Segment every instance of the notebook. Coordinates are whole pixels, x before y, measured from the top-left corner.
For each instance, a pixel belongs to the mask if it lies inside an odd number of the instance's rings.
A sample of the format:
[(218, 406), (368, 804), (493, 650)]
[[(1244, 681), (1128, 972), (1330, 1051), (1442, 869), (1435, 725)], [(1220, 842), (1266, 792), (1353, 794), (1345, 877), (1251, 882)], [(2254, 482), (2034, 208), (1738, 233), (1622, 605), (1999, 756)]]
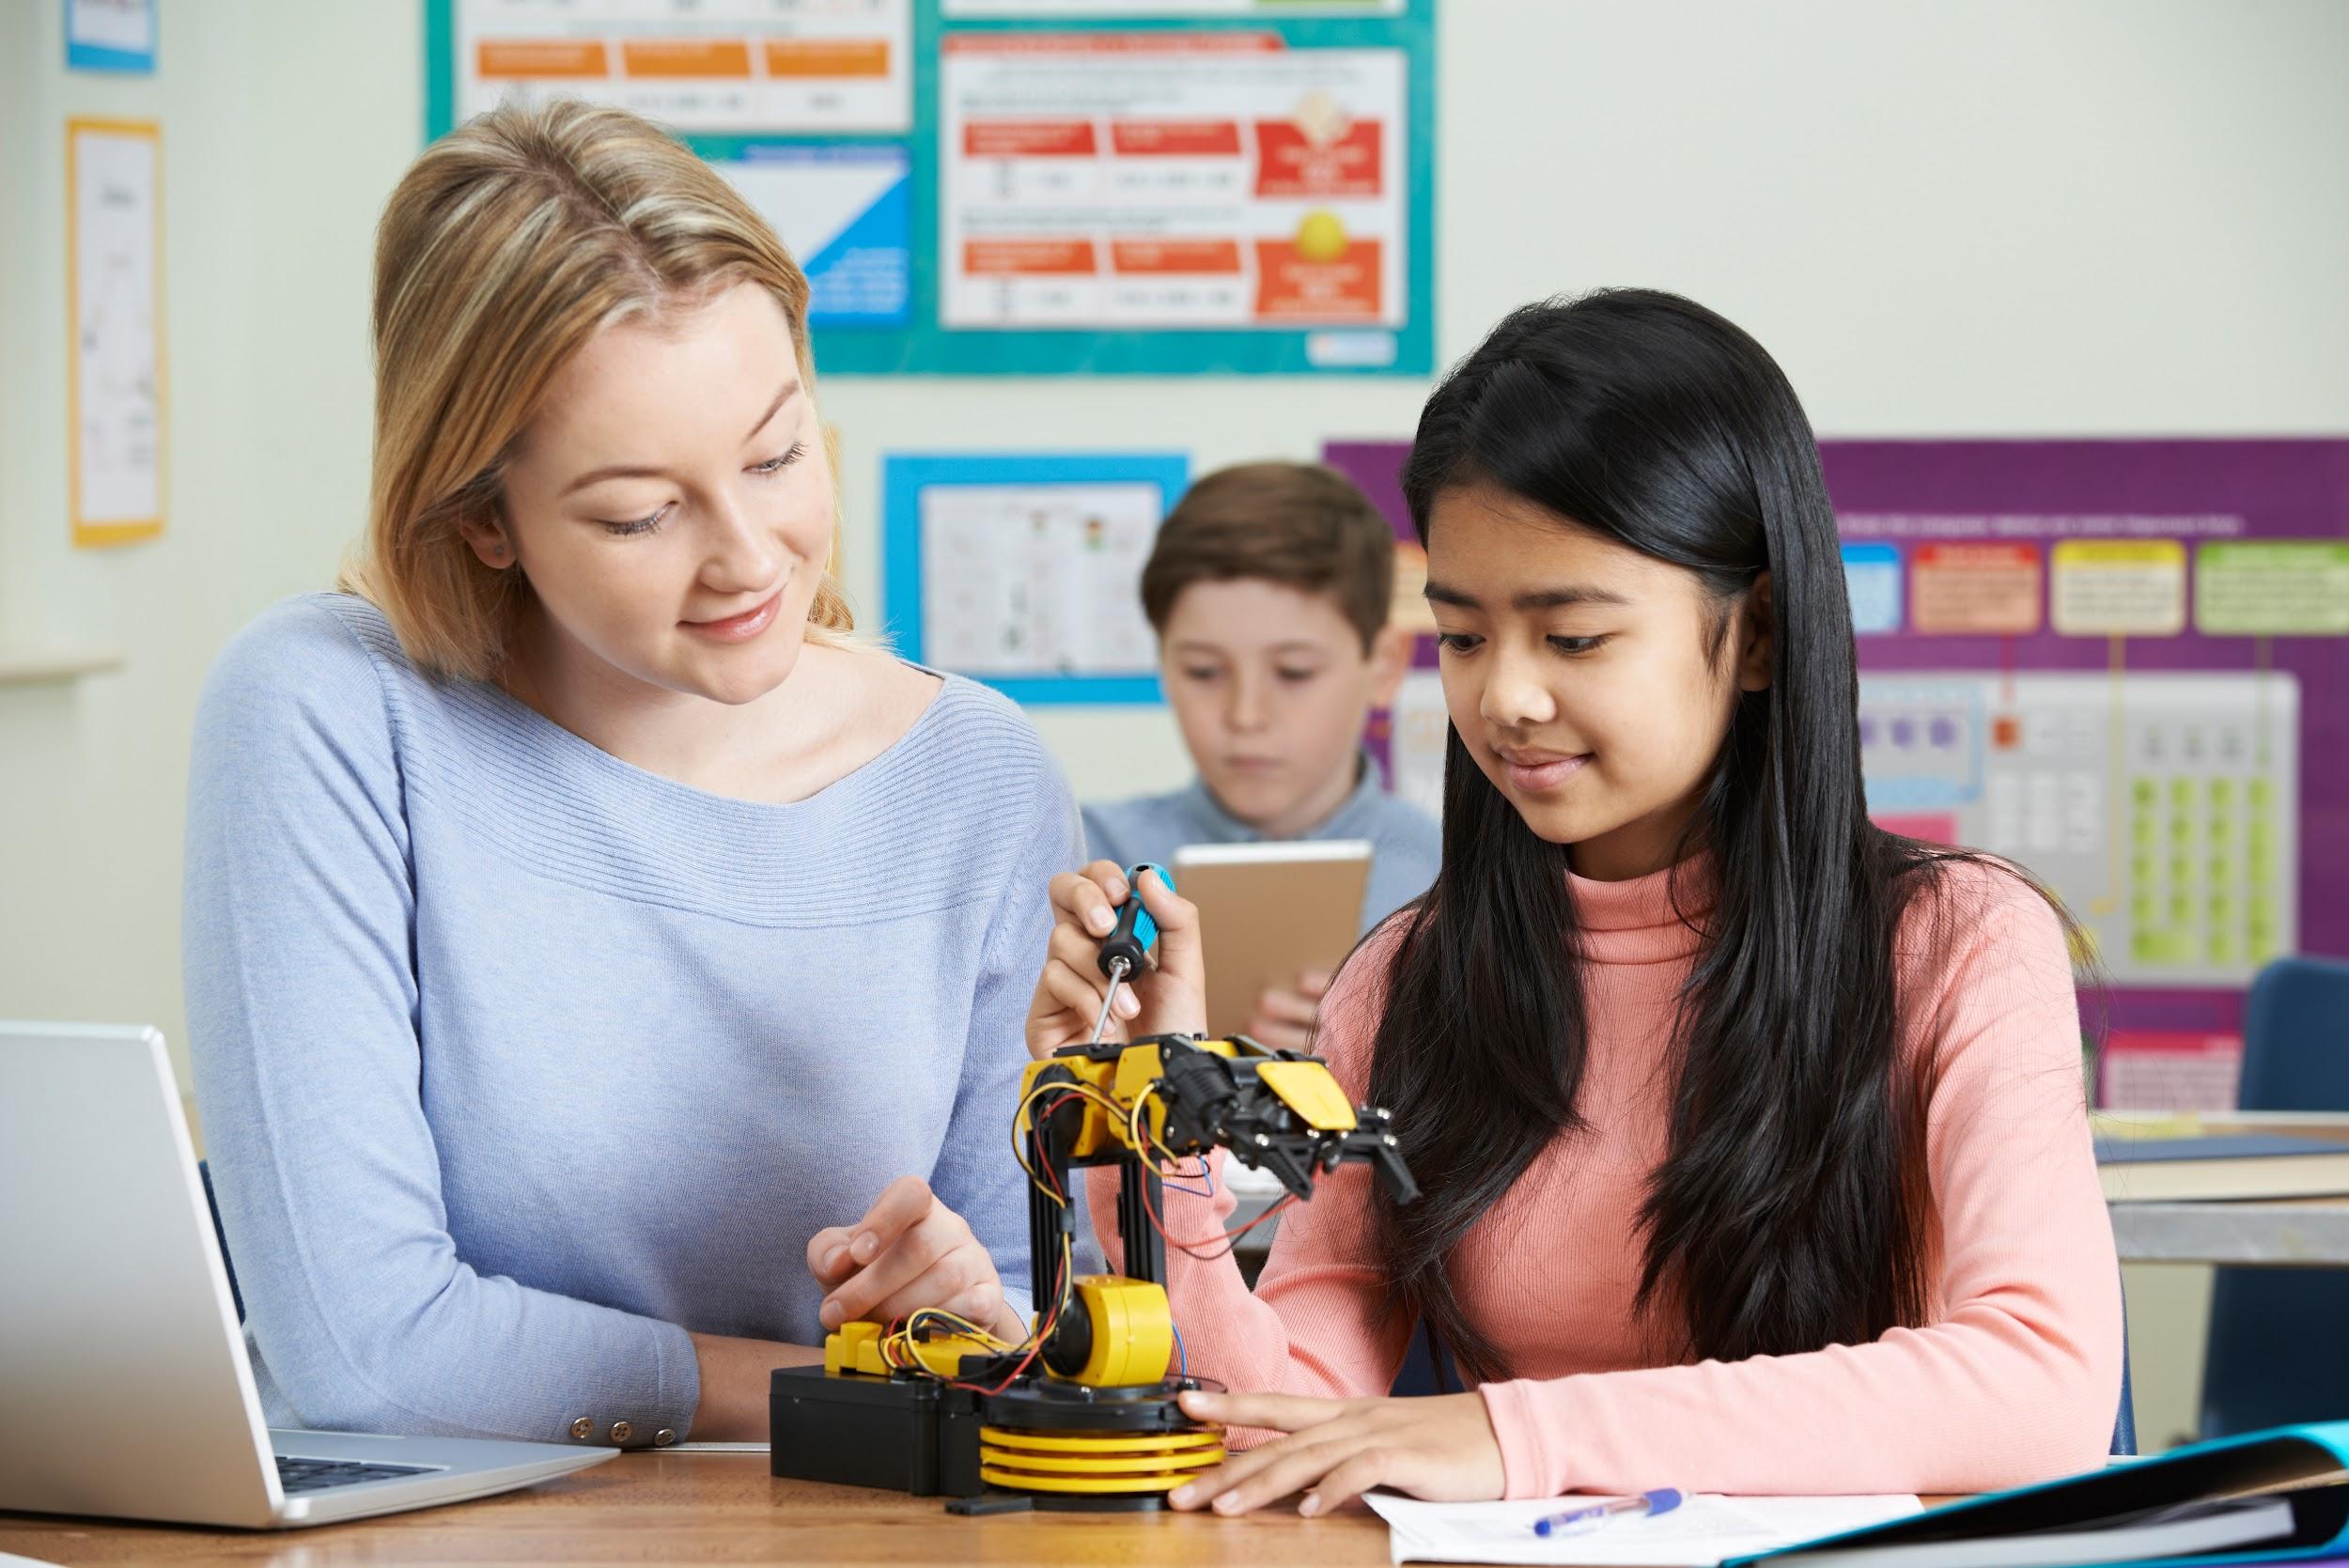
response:
[(2267, 1199), (2349, 1195), (2349, 1142), (2272, 1134), (2243, 1134), (2204, 1137), (2096, 1140), (2096, 1157), (2106, 1198), (2114, 1202)]
[[(1728, 1568), (1930, 1568), (1934, 1564), (2111, 1563), (2141, 1568), (2262, 1562), (2313, 1563), (2349, 1553), (2349, 1421), (2279, 1428), (2195, 1445), (2165, 1455), (1960, 1502), (1904, 1520), (1735, 1560)], [(2252, 1499), (2237, 1509), (2196, 1510), (2187, 1505)], [(2142, 1547), (2139, 1556), (2092, 1549), (2099, 1535), (2113, 1548)], [(1891, 1553), (1889, 1547), (1937, 1547), (1933, 1553)], [(2185, 1527), (2165, 1533), (2164, 1523)]]
[(1588, 1534), (1537, 1535), (1534, 1522), (1591, 1498), (1576, 1498), (1459, 1503), (1431, 1502), (1373, 1491), (1363, 1500), (1389, 1524), (1391, 1560), (1540, 1565), (1602, 1565), (1606, 1568), (1712, 1568), (1725, 1560), (1920, 1513), (1915, 1496), (1755, 1497), (1690, 1496), (1680, 1507), (1662, 1514), (1625, 1518)]

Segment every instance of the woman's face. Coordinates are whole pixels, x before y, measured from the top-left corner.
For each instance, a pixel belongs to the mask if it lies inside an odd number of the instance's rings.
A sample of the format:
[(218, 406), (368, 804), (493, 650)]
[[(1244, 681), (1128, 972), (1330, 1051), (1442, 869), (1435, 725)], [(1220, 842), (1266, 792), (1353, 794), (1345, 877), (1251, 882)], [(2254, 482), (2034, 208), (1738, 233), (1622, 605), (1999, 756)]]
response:
[(599, 333), (560, 371), (506, 470), (502, 524), (469, 527), (468, 541), (492, 567), (519, 563), (545, 613), (553, 656), (654, 688), (740, 705), (769, 693), (793, 671), (834, 526), (832, 483), (815, 410), (801, 380), (790, 330), (780, 305), (765, 287), (746, 283), (654, 322), (623, 321)]
[(1428, 533), (1428, 597), (1439, 630), (1441, 676), (1450, 720), (1479, 768), (1543, 840), (1572, 846), (1574, 869), (1584, 877), (1619, 880), (1663, 869), (1698, 805), (1740, 691), (1764, 690), (1770, 678), (1766, 575), (1715, 639), (1721, 612), (1693, 574), (1634, 551), (1495, 487), (1479, 485), (1440, 492), (1432, 505)]

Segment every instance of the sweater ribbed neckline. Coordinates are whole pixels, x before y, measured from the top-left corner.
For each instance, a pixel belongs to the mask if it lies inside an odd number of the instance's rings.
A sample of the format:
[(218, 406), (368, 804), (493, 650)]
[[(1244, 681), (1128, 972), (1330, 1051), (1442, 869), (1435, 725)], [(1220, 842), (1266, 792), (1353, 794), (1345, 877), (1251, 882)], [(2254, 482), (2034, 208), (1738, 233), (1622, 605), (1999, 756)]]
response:
[(1703, 944), (1704, 918), (1713, 908), (1718, 883), (1710, 855), (1700, 854), (1662, 871), (1628, 880), (1602, 881), (1568, 873), (1569, 889), (1587, 955), (1600, 962), (1649, 963), (1688, 958)]

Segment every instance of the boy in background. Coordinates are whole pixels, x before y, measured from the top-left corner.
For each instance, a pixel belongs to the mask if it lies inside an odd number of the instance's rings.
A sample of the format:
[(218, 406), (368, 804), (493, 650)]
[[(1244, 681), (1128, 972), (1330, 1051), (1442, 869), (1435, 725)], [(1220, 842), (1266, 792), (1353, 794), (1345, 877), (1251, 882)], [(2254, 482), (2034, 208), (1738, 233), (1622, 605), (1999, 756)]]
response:
[[(1142, 579), (1143, 608), (1159, 639), (1162, 684), (1199, 776), (1187, 789), (1082, 809), (1091, 856), (1127, 864), (1169, 862), (1182, 845), (1365, 838), (1375, 846), (1361, 926), (1363, 932), (1430, 886), (1440, 858), (1438, 822), (1387, 792), (1360, 742), (1371, 710), (1390, 705), (1409, 661), (1409, 635), (1389, 625), (1395, 542), (1388, 523), (1356, 487), (1331, 469), (1310, 463), (1259, 462), (1222, 469), (1195, 482), (1162, 524)], [(1269, 1046), (1303, 1048), (1330, 972), (1311, 970), (1265, 991), (1245, 1032)]]

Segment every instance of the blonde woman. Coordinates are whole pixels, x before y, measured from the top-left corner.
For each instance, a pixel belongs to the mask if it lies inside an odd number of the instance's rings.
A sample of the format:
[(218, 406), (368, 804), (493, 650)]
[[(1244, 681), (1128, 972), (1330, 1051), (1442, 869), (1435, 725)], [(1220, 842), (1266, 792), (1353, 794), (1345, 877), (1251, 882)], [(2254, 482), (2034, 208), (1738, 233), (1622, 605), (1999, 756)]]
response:
[(1005, 1147), (1033, 967), (1051, 926), (1045, 882), (1081, 859), (1071, 796), (1028, 724), (1000, 697), (860, 645), (826, 569), (835, 491), (814, 401), (803, 278), (762, 220), (710, 169), (641, 119), (566, 103), (493, 112), (428, 148), (395, 192), (381, 228), (375, 289), (376, 440), (369, 528), (345, 589), (277, 605), (222, 655), (197, 717), (190, 811), (185, 930), (191, 1038), (215, 1181), (272, 1423), (630, 1445), (765, 1436), (767, 1376), (842, 1320), (942, 1301), (991, 1327), (1024, 1331), (1025, 1192)]

